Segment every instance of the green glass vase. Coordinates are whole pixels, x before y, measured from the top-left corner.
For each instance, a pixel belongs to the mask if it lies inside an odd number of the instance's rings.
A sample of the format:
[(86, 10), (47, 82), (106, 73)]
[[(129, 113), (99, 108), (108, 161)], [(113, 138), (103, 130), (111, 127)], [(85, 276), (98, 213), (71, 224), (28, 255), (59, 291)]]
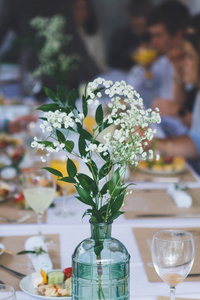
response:
[(125, 246), (118, 240), (111, 237), (111, 232), (112, 224), (102, 223), (92, 223), (90, 220), (91, 226), (91, 237), (84, 240), (77, 246), (72, 256), (72, 279), (73, 285), (72, 300), (97, 300), (101, 299), (112, 300), (129, 300), (130, 270), (130, 256)]

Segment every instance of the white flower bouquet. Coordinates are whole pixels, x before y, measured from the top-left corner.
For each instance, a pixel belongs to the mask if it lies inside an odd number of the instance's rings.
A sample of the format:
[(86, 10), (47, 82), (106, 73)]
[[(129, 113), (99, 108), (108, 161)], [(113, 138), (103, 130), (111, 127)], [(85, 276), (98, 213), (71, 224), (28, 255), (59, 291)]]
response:
[[(85, 211), (84, 215), (90, 215), (92, 221), (96, 223), (105, 222), (111, 222), (122, 214), (121, 208), (128, 185), (125, 176), (126, 169), (130, 166), (137, 167), (139, 159), (153, 158), (153, 150), (144, 150), (150, 140), (152, 140), (155, 133), (149, 126), (154, 123), (160, 123), (161, 120), (158, 108), (154, 111), (150, 109), (145, 110), (143, 106), (143, 101), (140, 96), (130, 85), (126, 85), (124, 81), (118, 82), (106, 81), (102, 78), (98, 78), (86, 85), (85, 92), (81, 99), (82, 103), (81, 109), (77, 107), (77, 96), (74, 88), (67, 96), (61, 87), (57, 87), (56, 93), (45, 87), (45, 92), (52, 103), (43, 105), (38, 108), (44, 113), (42, 120), (41, 129), (44, 135), (44, 140), (38, 140), (36, 136), (31, 146), (47, 151), (47, 156), (54, 152), (65, 151), (68, 158), (66, 165), (68, 176), (63, 177), (62, 173), (52, 168), (46, 167), (48, 171), (57, 176), (59, 180), (66, 182), (73, 183), (78, 194), (76, 198), (90, 207)], [(92, 129), (92, 133), (85, 129), (84, 120), (87, 118), (89, 106), (95, 106), (95, 116), (96, 126)], [(76, 167), (70, 157), (73, 155), (84, 161), (89, 171), (89, 174), (78, 173)], [(77, 148), (74, 143), (73, 134), (71, 139), (67, 138), (69, 132), (78, 134)], [(96, 163), (96, 157), (101, 158), (102, 164)], [(103, 144), (99, 139), (100, 134), (104, 139)], [(108, 130), (114, 126), (114, 130)]]

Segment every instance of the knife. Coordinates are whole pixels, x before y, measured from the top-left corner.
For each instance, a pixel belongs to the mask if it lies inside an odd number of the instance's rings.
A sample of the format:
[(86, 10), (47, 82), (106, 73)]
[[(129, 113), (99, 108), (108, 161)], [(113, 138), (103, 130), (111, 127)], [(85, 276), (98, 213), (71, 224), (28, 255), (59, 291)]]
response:
[(26, 275), (23, 274), (8, 268), (1, 264), (0, 263), (0, 268), (1, 268), (7, 271), (11, 274), (15, 276), (16, 276), (16, 277), (21, 279), (25, 277)]
[(136, 215), (137, 218), (141, 217), (142, 218), (148, 217), (152, 218), (167, 217), (177, 217), (182, 218), (197, 217), (198, 217), (199, 219), (200, 215), (199, 213), (188, 213), (172, 214), (158, 214), (154, 213), (156, 214), (140, 214)]

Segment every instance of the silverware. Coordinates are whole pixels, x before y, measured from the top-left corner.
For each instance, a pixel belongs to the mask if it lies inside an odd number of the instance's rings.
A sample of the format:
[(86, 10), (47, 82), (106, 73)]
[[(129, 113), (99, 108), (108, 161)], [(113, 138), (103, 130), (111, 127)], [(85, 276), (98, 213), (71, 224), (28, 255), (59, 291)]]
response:
[(188, 277), (200, 277), (200, 273), (191, 273), (186, 276)]
[(199, 218), (200, 216), (200, 214), (198, 213), (188, 213), (172, 214), (150, 214), (146, 213), (148, 214), (139, 214), (135, 216), (138, 218), (148, 218), (148, 217), (152, 218), (156, 218), (163, 217), (161, 218), (170, 217), (174, 217), (185, 218), (189, 218), (191, 217), (196, 218), (194, 217)]
[(5, 222), (18, 224), (23, 222), (30, 218), (31, 216), (31, 214), (27, 214), (17, 219), (11, 219), (4, 217), (0, 216), (0, 221), (4, 221)]
[(13, 270), (6, 267), (1, 264), (0, 263), (0, 268), (1, 268), (5, 270), (16, 277), (21, 279), (25, 277), (26, 275), (23, 274)]

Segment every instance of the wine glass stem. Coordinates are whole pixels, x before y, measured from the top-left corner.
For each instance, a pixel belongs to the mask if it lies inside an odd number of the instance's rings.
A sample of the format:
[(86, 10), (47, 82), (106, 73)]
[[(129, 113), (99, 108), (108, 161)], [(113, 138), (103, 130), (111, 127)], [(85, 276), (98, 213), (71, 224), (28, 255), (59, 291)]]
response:
[(170, 300), (175, 300), (175, 289), (176, 291), (175, 287), (170, 287)]
[(38, 213), (37, 215), (37, 219), (38, 231), (38, 236), (42, 237), (43, 236), (41, 231), (41, 227), (43, 214), (42, 213)]

